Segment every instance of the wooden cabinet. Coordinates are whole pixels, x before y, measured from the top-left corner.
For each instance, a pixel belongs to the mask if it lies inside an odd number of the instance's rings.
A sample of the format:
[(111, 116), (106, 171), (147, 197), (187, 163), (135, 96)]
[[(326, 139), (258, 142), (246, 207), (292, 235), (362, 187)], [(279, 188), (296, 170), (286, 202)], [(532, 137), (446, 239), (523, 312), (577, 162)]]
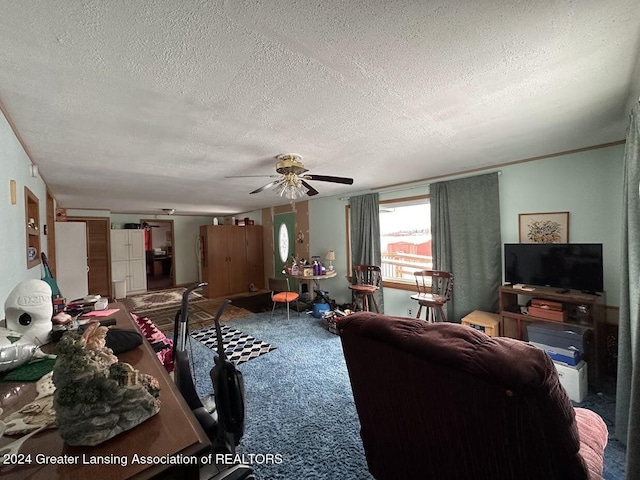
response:
[(249, 291), (249, 286), (252, 282), (257, 288), (264, 288), (264, 264), (262, 252), (262, 226), (209, 225), (200, 227), (200, 232), (202, 244), (202, 269), (203, 281), (209, 283), (203, 290), (204, 295), (209, 298), (216, 298)]
[(245, 232), (247, 259), (247, 280), (249, 284), (253, 284), (258, 289), (263, 289), (265, 285), (264, 282), (265, 275), (264, 274), (263, 236), (263, 230), (261, 225), (250, 225), (244, 227)]
[[(586, 326), (592, 329), (594, 342), (590, 351), (586, 352), (588, 366), (589, 382), (599, 388), (602, 380), (600, 373), (602, 369), (601, 361), (604, 344), (604, 320), (605, 315), (604, 302), (604, 293), (600, 295), (586, 294), (575, 290), (563, 293), (558, 288), (538, 287), (530, 291), (515, 288), (511, 286), (502, 286), (499, 291), (500, 311), (503, 335), (509, 337), (527, 341), (527, 326), (531, 324), (558, 324)], [(520, 306), (525, 306), (531, 299), (539, 299), (547, 301), (560, 303), (566, 315), (567, 321), (563, 322), (521, 313)]]
[(41, 253), (40, 230), (39, 207), (39, 200), (25, 185), (24, 189), (25, 195), (25, 213), (26, 235), (26, 248), (27, 268), (30, 268), (41, 263)]
[(122, 230), (111, 230), (111, 273), (112, 281), (126, 280), (126, 294), (139, 293), (147, 290), (146, 271), (146, 263), (144, 245), (144, 230), (134, 230), (124, 229)]

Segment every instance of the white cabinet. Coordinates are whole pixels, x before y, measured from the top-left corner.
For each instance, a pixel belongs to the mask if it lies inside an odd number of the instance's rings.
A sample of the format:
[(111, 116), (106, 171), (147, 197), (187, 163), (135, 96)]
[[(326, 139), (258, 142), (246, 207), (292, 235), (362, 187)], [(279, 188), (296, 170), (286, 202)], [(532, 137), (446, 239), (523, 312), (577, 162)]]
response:
[(147, 290), (145, 253), (144, 244), (144, 230), (122, 229), (124, 230), (111, 230), (111, 269), (112, 281), (126, 280), (126, 286), (127, 294), (139, 293)]

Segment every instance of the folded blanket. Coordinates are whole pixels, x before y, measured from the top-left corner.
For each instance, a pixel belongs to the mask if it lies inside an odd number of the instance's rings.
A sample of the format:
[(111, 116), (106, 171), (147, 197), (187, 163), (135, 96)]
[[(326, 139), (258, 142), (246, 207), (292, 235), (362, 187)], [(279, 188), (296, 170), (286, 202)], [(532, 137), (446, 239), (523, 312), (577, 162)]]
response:
[(130, 314), (136, 323), (137, 323), (145, 337), (155, 350), (157, 356), (167, 371), (168, 372), (172, 372), (174, 367), (173, 360), (173, 341), (160, 331), (152, 321), (147, 317), (139, 317), (131, 312)]

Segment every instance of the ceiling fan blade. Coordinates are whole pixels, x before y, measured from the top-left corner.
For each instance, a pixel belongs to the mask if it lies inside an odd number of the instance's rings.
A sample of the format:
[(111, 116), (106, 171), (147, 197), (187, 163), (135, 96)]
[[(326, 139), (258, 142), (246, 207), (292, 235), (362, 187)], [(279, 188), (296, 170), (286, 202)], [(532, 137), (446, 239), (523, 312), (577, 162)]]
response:
[(278, 184), (278, 183), (282, 180), (278, 179), (263, 186), (249, 193), (251, 194), (258, 193), (270, 188)]
[(303, 186), (307, 188), (307, 195), (309, 196), (313, 196), (318, 194), (319, 192), (309, 184), (303, 180), (301, 179), (300, 181)]
[(351, 178), (331, 176), (321, 175), (304, 175), (302, 178), (309, 180), (320, 181), (345, 184), (350, 185), (354, 184), (353, 183), (353, 179)]

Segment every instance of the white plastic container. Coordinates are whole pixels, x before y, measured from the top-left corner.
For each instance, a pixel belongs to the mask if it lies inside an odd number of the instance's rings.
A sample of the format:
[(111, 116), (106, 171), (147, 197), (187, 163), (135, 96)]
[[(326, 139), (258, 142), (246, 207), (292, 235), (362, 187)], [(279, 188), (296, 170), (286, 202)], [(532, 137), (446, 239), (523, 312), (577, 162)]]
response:
[(117, 281), (113, 281), (113, 290), (115, 299), (121, 299), (126, 298), (126, 280), (119, 280)]
[(587, 365), (584, 361), (580, 361), (576, 366), (570, 366), (562, 363), (554, 362), (557, 371), (559, 376), (560, 382), (571, 400), (579, 403), (583, 401), (587, 394)]

